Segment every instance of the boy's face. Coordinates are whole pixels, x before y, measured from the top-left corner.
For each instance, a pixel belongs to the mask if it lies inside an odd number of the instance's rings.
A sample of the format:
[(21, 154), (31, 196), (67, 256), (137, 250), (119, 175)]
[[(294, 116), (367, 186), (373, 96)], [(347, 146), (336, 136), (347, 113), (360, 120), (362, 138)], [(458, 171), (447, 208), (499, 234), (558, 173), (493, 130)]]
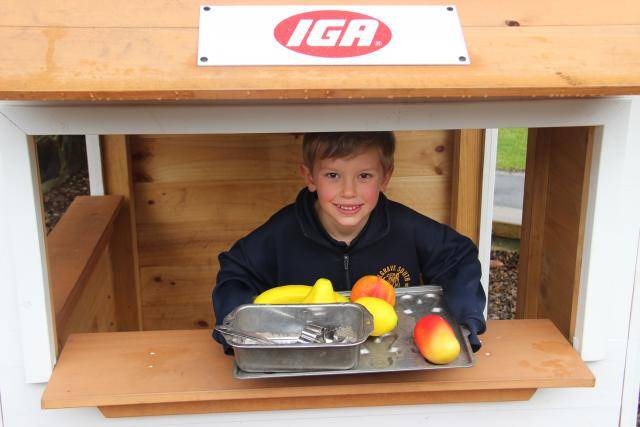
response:
[(385, 190), (391, 176), (391, 172), (385, 174), (377, 150), (371, 149), (352, 157), (345, 158), (316, 160), (312, 172), (303, 164), (301, 171), (309, 191), (317, 191), (318, 201), (316, 208), (320, 220), (325, 229), (334, 239), (350, 243), (364, 227), (372, 211), (377, 204), (380, 192)]

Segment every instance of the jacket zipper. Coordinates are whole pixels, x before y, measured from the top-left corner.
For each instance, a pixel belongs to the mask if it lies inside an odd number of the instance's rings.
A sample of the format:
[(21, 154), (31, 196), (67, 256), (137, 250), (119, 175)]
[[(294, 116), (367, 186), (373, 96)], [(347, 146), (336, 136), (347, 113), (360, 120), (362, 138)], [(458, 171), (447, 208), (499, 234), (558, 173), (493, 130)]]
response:
[(344, 253), (343, 258), (343, 263), (345, 271), (346, 287), (347, 290), (351, 289), (350, 288), (349, 266), (349, 255)]

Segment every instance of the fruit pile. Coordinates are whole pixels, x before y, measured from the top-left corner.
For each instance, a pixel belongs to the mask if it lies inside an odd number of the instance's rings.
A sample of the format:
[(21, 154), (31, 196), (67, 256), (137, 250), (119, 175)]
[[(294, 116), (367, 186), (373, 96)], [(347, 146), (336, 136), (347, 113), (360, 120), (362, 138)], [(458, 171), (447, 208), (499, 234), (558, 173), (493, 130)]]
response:
[[(382, 278), (374, 275), (367, 275), (359, 279), (353, 286), (349, 299), (341, 294), (334, 291), (330, 280), (323, 278), (318, 279), (313, 286), (301, 285), (288, 285), (276, 287), (263, 292), (254, 300), (254, 304), (319, 304), (352, 302), (363, 306), (372, 314), (374, 325), (371, 336), (381, 336), (394, 330), (398, 322), (398, 317), (394, 308), (396, 296), (395, 290), (391, 284)], [(446, 364), (455, 360), (460, 352), (460, 345), (451, 326), (444, 318), (435, 314), (430, 314), (419, 320), (416, 324), (413, 331), (413, 339), (420, 353), (430, 362), (434, 364)]]
[(395, 302), (395, 290), (387, 281), (377, 276), (371, 275), (363, 277), (357, 281), (352, 290), (350, 299), (334, 291), (330, 280), (323, 278), (318, 279), (313, 286), (299, 285), (288, 285), (276, 287), (263, 292), (254, 300), (254, 304), (320, 304), (353, 302), (363, 305), (372, 315), (374, 321), (373, 336), (379, 336), (391, 331), (396, 327), (398, 318), (393, 306)]

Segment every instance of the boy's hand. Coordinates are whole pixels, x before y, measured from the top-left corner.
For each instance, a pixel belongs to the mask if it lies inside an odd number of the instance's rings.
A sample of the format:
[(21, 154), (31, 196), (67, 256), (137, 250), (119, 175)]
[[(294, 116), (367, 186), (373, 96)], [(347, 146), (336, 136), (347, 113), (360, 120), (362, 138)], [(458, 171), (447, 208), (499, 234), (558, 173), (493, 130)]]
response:
[(462, 324), (463, 328), (463, 332), (467, 335), (471, 348), (474, 353), (478, 351), (481, 347), (482, 343), (478, 337), (478, 326), (474, 320), (475, 319), (469, 319)]
[(478, 351), (481, 347), (481, 342), (476, 334), (474, 334), (470, 332), (468, 335), (469, 342), (471, 346), (471, 348), (474, 353)]

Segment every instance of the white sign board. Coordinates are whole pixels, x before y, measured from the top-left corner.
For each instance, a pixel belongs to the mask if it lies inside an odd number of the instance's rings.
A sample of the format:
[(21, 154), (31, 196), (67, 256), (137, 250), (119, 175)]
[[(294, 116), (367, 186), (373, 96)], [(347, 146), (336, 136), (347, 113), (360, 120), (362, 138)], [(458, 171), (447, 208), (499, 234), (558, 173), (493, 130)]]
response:
[(470, 63), (455, 5), (381, 6), (231, 6), (206, 5), (200, 7), (198, 66), (314, 65), (461, 65)]

